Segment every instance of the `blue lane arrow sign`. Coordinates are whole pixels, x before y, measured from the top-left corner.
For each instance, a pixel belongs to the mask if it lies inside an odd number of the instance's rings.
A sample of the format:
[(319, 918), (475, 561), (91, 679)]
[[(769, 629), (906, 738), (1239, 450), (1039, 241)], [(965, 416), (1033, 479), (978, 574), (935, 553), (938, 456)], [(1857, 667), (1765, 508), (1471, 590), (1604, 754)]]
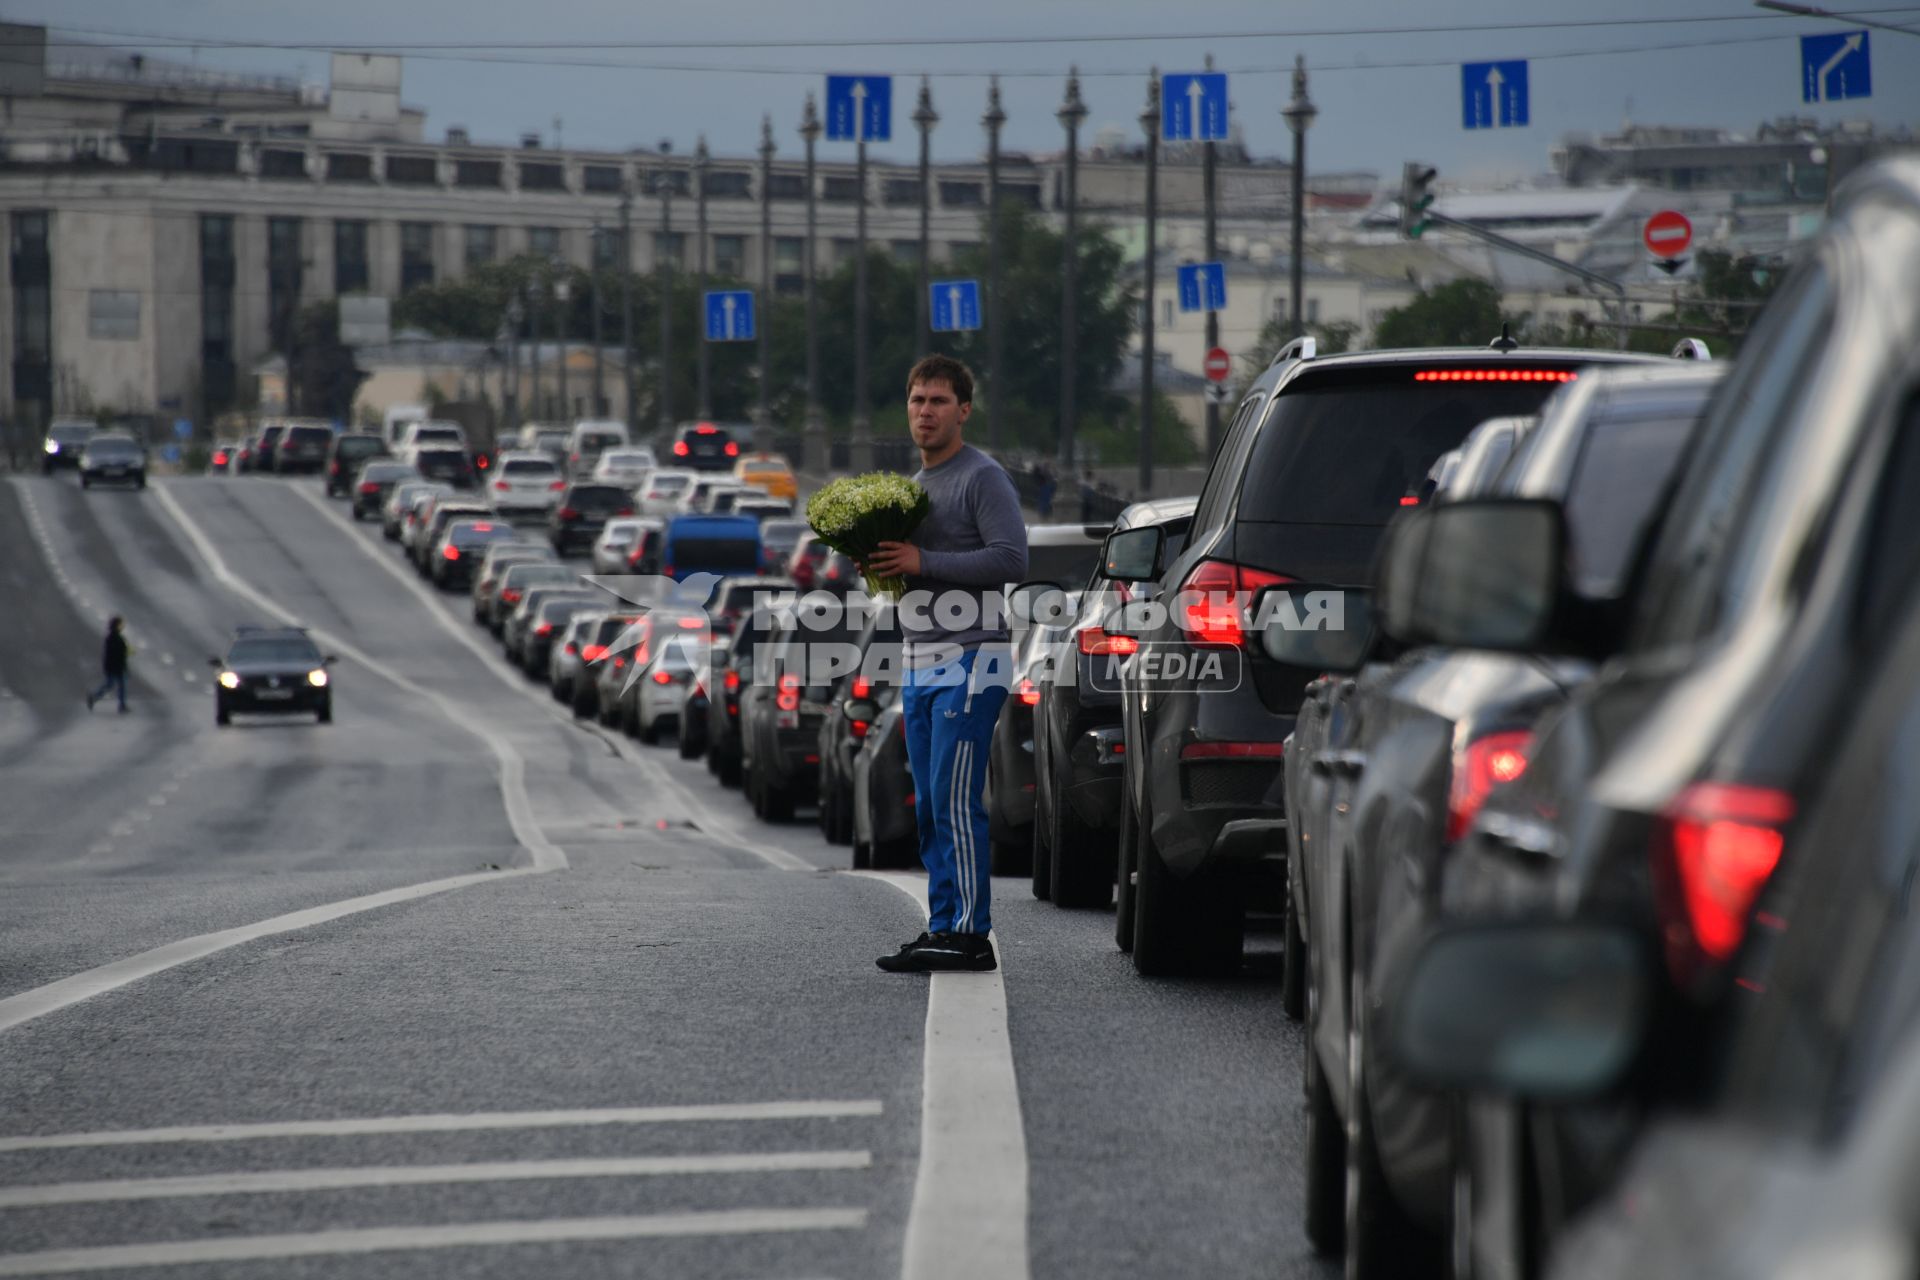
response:
[(1180, 312), (1204, 312), (1225, 310), (1226, 304), (1225, 263), (1215, 262), (1183, 265), (1177, 268), (1177, 278)]
[(1525, 60), (1462, 64), (1463, 127), (1467, 129), (1526, 127), (1529, 122), (1528, 64)]
[(714, 342), (747, 341), (755, 339), (754, 294), (747, 290), (732, 291), (710, 291), (705, 294), (705, 336), (707, 341)]
[(953, 332), (976, 331), (982, 327), (979, 284), (976, 279), (934, 281), (929, 285), (931, 306), (930, 327), (934, 332)]
[(1803, 98), (1808, 104), (1871, 97), (1869, 32), (1861, 30), (1801, 37)]
[(1227, 139), (1229, 109), (1226, 73), (1167, 74), (1162, 81), (1162, 141), (1219, 141)]
[(891, 139), (891, 77), (882, 75), (855, 76), (831, 75), (827, 77), (826, 99), (828, 140), (863, 142), (883, 142)]

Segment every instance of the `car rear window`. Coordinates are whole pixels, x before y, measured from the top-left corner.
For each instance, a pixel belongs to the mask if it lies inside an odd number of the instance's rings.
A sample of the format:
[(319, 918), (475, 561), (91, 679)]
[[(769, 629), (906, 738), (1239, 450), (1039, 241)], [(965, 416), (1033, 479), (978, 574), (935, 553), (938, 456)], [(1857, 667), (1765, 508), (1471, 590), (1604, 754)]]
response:
[(424, 427), (416, 429), (413, 438), (416, 444), (431, 442), (437, 443), (446, 442), (460, 442), (464, 435), (459, 429), (450, 427)]
[(582, 486), (574, 486), (567, 496), (566, 505), (591, 511), (608, 511), (630, 506), (632, 502), (631, 493), (626, 489), (610, 485)]
[[(1471, 374), (1477, 366), (1454, 364), (1423, 370), (1413, 365), (1330, 370), (1275, 398), (1255, 443), (1239, 489), (1239, 519), (1300, 524), (1384, 526), (1401, 507), (1403, 498), (1416, 498), (1433, 463), (1488, 418), (1533, 414), (1561, 381), (1415, 380), (1418, 373)], [(1529, 372), (1560, 373), (1572, 368), (1535, 361), (1523, 366)]]
[(676, 564), (705, 571), (720, 572), (757, 569), (760, 563), (761, 549), (759, 541), (753, 538), (725, 538), (678, 537), (674, 540), (672, 551)]
[(422, 475), (435, 478), (465, 477), (473, 475), (471, 462), (464, 453), (452, 450), (423, 450), (415, 457), (415, 467)]
[(335, 441), (336, 456), (344, 458), (351, 457), (367, 457), (385, 452), (385, 444), (376, 437), (360, 435), (340, 436)]
[(134, 456), (143, 452), (143, 447), (133, 440), (122, 438), (96, 437), (87, 443), (85, 450), (99, 456), (117, 455), (124, 456)]
[(683, 475), (663, 475), (654, 477), (650, 482), (650, 492), (665, 495), (677, 494), (685, 490), (691, 481), (690, 477)]
[(371, 482), (386, 483), (395, 481), (400, 477), (415, 474), (415, 468), (409, 464), (394, 462), (368, 463), (362, 473), (363, 479)]
[(513, 475), (542, 475), (551, 476), (557, 474), (557, 467), (550, 459), (534, 459), (518, 458), (505, 460), (501, 468), (502, 474)]
[(449, 535), (458, 546), (481, 545), (492, 542), (514, 540), (520, 535), (511, 525), (499, 522), (483, 521), (477, 523), (459, 522), (452, 526)]
[(333, 441), (333, 431), (324, 427), (293, 427), (286, 432), (287, 443), (316, 444), (324, 445)]
[(583, 451), (600, 452), (616, 445), (623, 444), (624, 440), (620, 435), (611, 433), (583, 433), (580, 439), (580, 447)]
[(1056, 582), (1067, 588), (1079, 588), (1087, 583), (1099, 562), (1103, 544), (1099, 542), (1089, 542), (1082, 544), (1043, 546), (1029, 546), (1027, 579)]
[(537, 562), (528, 564), (517, 564), (509, 568), (503, 579), (503, 584), (517, 589), (535, 585), (569, 581), (575, 576), (574, 571), (563, 566), (544, 562)]

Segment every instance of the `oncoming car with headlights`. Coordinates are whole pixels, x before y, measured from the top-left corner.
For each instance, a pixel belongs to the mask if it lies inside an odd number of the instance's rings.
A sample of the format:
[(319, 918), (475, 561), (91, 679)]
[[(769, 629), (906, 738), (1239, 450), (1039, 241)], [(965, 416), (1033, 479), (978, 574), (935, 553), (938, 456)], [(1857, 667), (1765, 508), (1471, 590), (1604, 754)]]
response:
[(209, 659), (215, 669), (216, 725), (229, 726), (232, 714), (313, 714), (321, 724), (332, 720), (332, 683), (328, 668), (338, 660), (332, 655), (323, 655), (303, 628), (239, 627), (225, 656)]

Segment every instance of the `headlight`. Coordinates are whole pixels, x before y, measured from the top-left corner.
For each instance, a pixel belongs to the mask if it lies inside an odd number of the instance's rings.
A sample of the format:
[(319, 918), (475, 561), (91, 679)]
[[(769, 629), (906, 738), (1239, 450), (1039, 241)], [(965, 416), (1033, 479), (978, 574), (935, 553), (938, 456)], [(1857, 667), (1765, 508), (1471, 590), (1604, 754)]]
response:
[(314, 687), (325, 687), (329, 681), (328, 673), (323, 669), (314, 669), (307, 674), (307, 681)]
[(240, 688), (241, 680), (237, 674), (231, 671), (221, 671), (217, 678), (220, 685), (230, 690)]
[(60, 448), (60, 444), (55, 440), (49, 439), (44, 441), (43, 448), (46, 453), (51, 454), (59, 452)]

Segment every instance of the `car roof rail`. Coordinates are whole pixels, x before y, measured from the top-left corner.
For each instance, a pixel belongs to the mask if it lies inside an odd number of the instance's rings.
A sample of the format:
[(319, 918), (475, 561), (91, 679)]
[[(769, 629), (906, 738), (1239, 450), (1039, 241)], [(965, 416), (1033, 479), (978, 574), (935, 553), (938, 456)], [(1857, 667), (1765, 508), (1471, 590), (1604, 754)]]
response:
[(1708, 361), (1713, 358), (1707, 345), (1703, 340), (1696, 338), (1682, 338), (1670, 352), (1672, 358), (1693, 360)]
[(1510, 324), (1502, 322), (1500, 335), (1489, 342), (1488, 347), (1495, 350), (1505, 353), (1515, 350), (1520, 346), (1519, 342), (1511, 336)]
[(1270, 363), (1269, 368), (1290, 360), (1309, 361), (1317, 357), (1317, 340), (1311, 335), (1302, 335), (1285, 344), (1275, 355)]
[(236, 635), (288, 634), (295, 633), (305, 636), (308, 632), (306, 627), (276, 624), (240, 624), (234, 628)]

